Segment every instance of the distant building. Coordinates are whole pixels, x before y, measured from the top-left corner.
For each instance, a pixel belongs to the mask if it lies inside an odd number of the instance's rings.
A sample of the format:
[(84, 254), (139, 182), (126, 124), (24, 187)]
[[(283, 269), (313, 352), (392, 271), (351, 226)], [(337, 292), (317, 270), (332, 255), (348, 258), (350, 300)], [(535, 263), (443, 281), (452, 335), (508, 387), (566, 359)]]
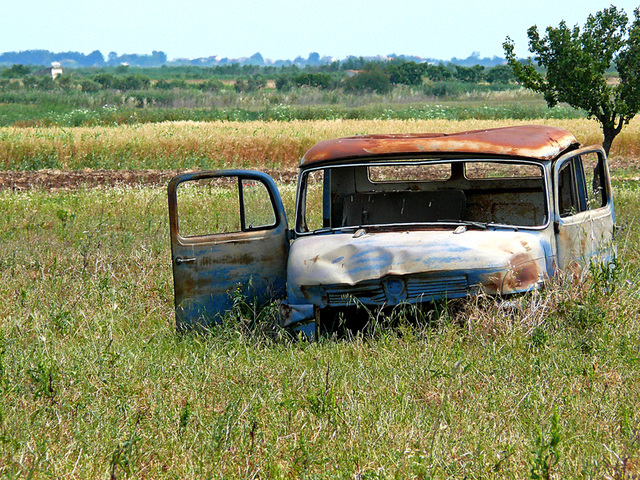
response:
[(32, 73), (33, 75), (42, 76), (46, 75), (50, 75), (55, 80), (59, 76), (63, 74), (63, 70), (60, 62), (52, 62), (51, 67), (40, 70)]
[(60, 62), (53, 62), (50, 71), (51, 69), (51, 75), (54, 80), (60, 75), (62, 75), (63, 71)]

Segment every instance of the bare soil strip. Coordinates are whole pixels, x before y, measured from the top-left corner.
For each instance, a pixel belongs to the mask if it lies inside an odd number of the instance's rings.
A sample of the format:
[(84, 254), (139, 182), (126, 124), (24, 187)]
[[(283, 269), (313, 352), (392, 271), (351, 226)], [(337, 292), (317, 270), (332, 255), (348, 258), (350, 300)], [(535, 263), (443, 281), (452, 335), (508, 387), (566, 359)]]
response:
[[(173, 176), (194, 170), (94, 170), (87, 169), (79, 170), (0, 171), (0, 190), (28, 191), (34, 189), (49, 191), (72, 190), (83, 188), (109, 188), (121, 186), (165, 186)], [(271, 176), (278, 183), (293, 183), (297, 181), (298, 168), (282, 168), (280, 169), (260, 169)], [(613, 178), (619, 181), (628, 180), (638, 180), (638, 177), (630, 178), (617, 176), (614, 169), (612, 173)], [(625, 165), (629, 162), (617, 162)]]

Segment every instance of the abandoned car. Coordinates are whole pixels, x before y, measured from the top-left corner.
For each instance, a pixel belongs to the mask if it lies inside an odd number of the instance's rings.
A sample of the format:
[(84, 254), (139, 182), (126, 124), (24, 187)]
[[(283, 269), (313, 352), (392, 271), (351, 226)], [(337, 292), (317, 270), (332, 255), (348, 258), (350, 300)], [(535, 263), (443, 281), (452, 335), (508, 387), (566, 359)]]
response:
[(583, 268), (592, 261), (608, 261), (613, 255), (614, 211), (606, 155), (600, 146), (581, 148), (571, 132), (548, 126), (518, 126), (447, 134), (366, 135), (322, 141), (311, 148), (300, 161), (293, 228), (289, 227), (281, 196), (272, 178), (261, 172), (242, 170), (213, 171), (183, 174), (170, 180), (168, 191), (177, 329), (216, 323), (230, 309), (237, 294), (259, 303), (283, 298), (286, 325), (318, 324), (326, 313), (355, 304), (380, 307), (461, 297), (479, 293), (506, 295), (537, 289), (546, 279), (562, 272)]

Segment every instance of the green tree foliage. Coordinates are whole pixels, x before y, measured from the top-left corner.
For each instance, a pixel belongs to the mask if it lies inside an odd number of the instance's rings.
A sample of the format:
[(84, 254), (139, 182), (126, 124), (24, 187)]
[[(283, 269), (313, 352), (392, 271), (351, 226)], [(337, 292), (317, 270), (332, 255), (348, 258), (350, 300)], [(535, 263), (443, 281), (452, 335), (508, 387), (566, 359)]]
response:
[(360, 70), (366, 67), (369, 62), (363, 57), (357, 57), (349, 56), (342, 62), (341, 67), (342, 70)]
[(247, 78), (237, 80), (234, 87), (236, 91), (240, 93), (258, 91), (266, 86), (266, 79), (261, 75), (257, 74)]
[(457, 65), (456, 70), (455, 77), (463, 82), (472, 83), (478, 83), (482, 81), (484, 77), (484, 66), (478, 65), (468, 67)]
[(345, 80), (345, 91), (359, 93), (369, 92), (382, 93), (382, 94), (390, 92), (392, 88), (392, 84), (388, 75), (381, 69), (377, 66), (373, 65), (351, 77)]
[[(196, 85), (198, 89), (207, 92), (219, 92), (223, 87), (223, 83), (219, 80), (214, 78), (210, 78)], [(186, 88), (186, 84), (185, 87), (180, 88)]]
[(159, 90), (170, 90), (174, 88), (176, 88), (175, 81), (176, 80), (172, 80), (164, 79), (165, 78), (161, 79), (155, 84), (155, 88)]
[(115, 83), (115, 75), (108, 73), (99, 73), (93, 77), (93, 82), (94, 82), (100, 85), (102, 89), (107, 89), (111, 88)]
[(281, 75), (276, 78), (275, 83), (275, 84), (277, 91), (281, 92), (285, 92), (289, 91), (292, 87), (293, 83), (291, 77), (288, 75)]
[(88, 78), (84, 79), (80, 82), (80, 87), (82, 91), (82, 92), (89, 93), (94, 93), (99, 91), (102, 87), (100, 84), (95, 81)]
[(28, 89), (36, 89), (38, 85), (38, 82), (37, 77), (29, 75), (23, 77), (22, 82), (24, 87)]
[(426, 77), (433, 81), (439, 82), (448, 80), (452, 77), (452, 73), (443, 63), (438, 65), (426, 65), (424, 70)]
[(424, 66), (412, 61), (408, 62), (392, 63), (383, 70), (389, 75), (391, 83), (395, 85), (399, 84), (416, 86), (423, 84)]
[(123, 91), (140, 90), (148, 88), (150, 84), (150, 81), (149, 77), (142, 75), (115, 75), (108, 73), (99, 73), (93, 77), (93, 81), (101, 86), (102, 89), (114, 89)]
[(54, 89), (55, 85), (53, 78), (49, 75), (42, 75), (44, 76), (36, 77), (37, 81), (34, 88), (45, 91), (49, 91)]
[[(514, 43), (508, 36), (503, 45), (508, 62), (518, 80), (526, 87), (543, 94), (548, 106), (556, 106), (560, 101), (586, 111), (589, 116), (597, 119), (602, 126), (604, 136), (603, 147), (608, 154), (614, 138), (621, 130), (640, 110), (640, 7), (634, 10), (635, 20), (629, 25), (628, 15), (623, 11), (612, 6), (588, 17), (582, 32), (577, 25), (570, 29), (563, 20), (557, 28), (547, 27), (545, 36), (541, 37), (536, 25), (528, 28), (529, 49), (534, 55), (535, 62), (546, 69), (546, 76), (536, 69), (530, 59), (522, 64), (516, 57), (514, 51)], [(620, 81), (614, 84), (607, 83), (604, 72), (616, 65)]]
[(509, 65), (499, 65), (489, 69), (485, 75), (485, 79), (488, 83), (493, 84), (507, 84), (511, 83), (515, 81), (515, 77), (511, 68)]
[(328, 89), (331, 85), (331, 75), (324, 73), (303, 73), (296, 76), (293, 80), (297, 86), (306, 86), (315, 87), (323, 89)]
[(150, 80), (148, 77), (141, 75), (128, 75), (124, 76), (117, 76), (115, 83), (113, 87), (119, 90), (123, 91), (140, 90), (148, 88), (150, 84)]
[(12, 78), (17, 78), (22, 77), (30, 73), (31, 69), (27, 66), (20, 64), (15, 64), (11, 67), (3, 70), (0, 75), (3, 77)]
[(63, 75), (59, 75), (54, 81), (62, 91), (69, 91), (77, 87), (72, 76), (68, 74)]

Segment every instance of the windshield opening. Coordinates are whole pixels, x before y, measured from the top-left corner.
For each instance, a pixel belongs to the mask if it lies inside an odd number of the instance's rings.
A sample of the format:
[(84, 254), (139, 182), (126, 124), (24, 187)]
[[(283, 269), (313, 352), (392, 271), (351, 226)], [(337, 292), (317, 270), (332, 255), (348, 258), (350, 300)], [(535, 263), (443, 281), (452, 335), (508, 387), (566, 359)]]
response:
[(540, 164), (510, 161), (464, 159), (452, 161), (439, 160), (338, 166), (304, 173), (301, 180), (296, 230), (300, 233), (367, 227), (406, 227), (436, 224), (495, 225), (530, 228), (541, 227), (547, 223), (548, 210), (544, 169)]

